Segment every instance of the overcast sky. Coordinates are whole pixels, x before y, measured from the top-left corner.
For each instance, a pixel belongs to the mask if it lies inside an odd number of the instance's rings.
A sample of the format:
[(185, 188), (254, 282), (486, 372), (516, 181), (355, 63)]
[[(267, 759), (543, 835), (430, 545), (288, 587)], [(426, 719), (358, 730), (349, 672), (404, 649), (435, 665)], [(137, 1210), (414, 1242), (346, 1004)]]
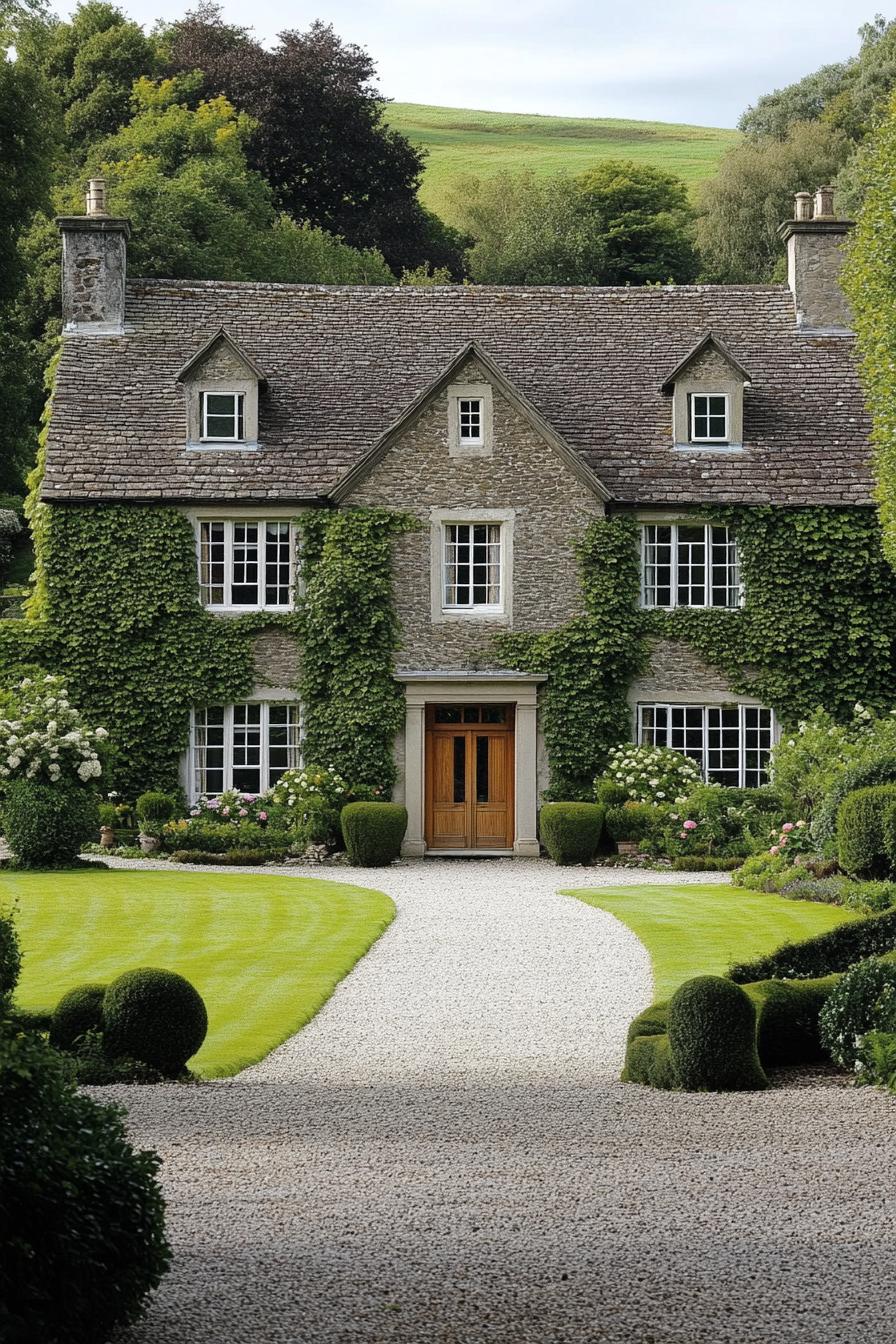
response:
[[(343, 38), (365, 45), (378, 63), (381, 92), (396, 100), (493, 110), (605, 117), (627, 117), (733, 127), (741, 111), (761, 94), (857, 51), (857, 27), (870, 19), (881, 0), (722, 0), (496, 0), (283, 0), (223, 0), (227, 20), (252, 27), (265, 42), (285, 28), (303, 28), (316, 17), (332, 23)], [(123, 8), (142, 23), (179, 15), (191, 0), (119, 0)]]

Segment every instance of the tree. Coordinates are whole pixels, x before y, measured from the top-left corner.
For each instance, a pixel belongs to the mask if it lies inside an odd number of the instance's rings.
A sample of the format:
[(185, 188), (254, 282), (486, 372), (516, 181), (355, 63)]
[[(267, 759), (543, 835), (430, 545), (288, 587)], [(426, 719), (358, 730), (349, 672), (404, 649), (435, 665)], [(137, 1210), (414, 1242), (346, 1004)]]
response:
[(343, 42), (329, 25), (314, 23), (306, 32), (284, 31), (272, 51), (265, 50), (246, 29), (225, 24), (216, 3), (205, 3), (161, 34), (171, 72), (203, 71), (199, 95), (207, 100), (221, 94), (252, 117), (256, 125), (247, 147), (250, 165), (264, 176), (273, 189), (279, 209), (344, 238), (356, 247), (379, 247), (393, 267), (411, 266), (427, 259), (438, 264), (458, 263), (457, 253), (447, 261), (452, 239), (420, 206), (417, 195), (424, 155), (385, 123), (383, 100), (374, 83), (375, 64), (360, 46)]
[(781, 277), (785, 257), (776, 230), (782, 221), (793, 216), (793, 193), (833, 181), (854, 150), (845, 132), (818, 122), (799, 122), (790, 127), (784, 140), (751, 137), (735, 145), (722, 157), (716, 177), (702, 185), (699, 198), (697, 236), (705, 277), (712, 283), (765, 283)]
[(863, 380), (873, 423), (873, 436), (884, 550), (891, 565), (896, 569), (896, 384), (892, 375), (896, 362), (896, 216), (892, 207), (896, 192), (896, 94), (891, 99), (889, 113), (862, 152), (864, 175), (868, 187), (843, 273), (843, 284), (853, 307)]
[(131, 90), (136, 79), (157, 73), (159, 61), (155, 40), (146, 37), (140, 25), (128, 19), (116, 6), (101, 0), (87, 0), (76, 8), (69, 23), (55, 20), (28, 26), (21, 52), (22, 61), (44, 74), (62, 119), (66, 155), (79, 162), (94, 142), (113, 133), (131, 118)]
[(821, 119), (829, 105), (844, 91), (849, 77), (849, 62), (840, 62), (826, 65), (793, 84), (760, 97), (755, 106), (748, 107), (738, 122), (739, 129), (748, 134), (784, 140), (794, 123)]
[(466, 256), (471, 277), (479, 283), (520, 284), (638, 284), (667, 280), (688, 281), (695, 275), (696, 263), (691, 234), (691, 219), (684, 185), (662, 171), (626, 162), (606, 161), (581, 177), (555, 176), (537, 179), (532, 173), (502, 173), (485, 182), (471, 179), (459, 185), (454, 203), (474, 241)]

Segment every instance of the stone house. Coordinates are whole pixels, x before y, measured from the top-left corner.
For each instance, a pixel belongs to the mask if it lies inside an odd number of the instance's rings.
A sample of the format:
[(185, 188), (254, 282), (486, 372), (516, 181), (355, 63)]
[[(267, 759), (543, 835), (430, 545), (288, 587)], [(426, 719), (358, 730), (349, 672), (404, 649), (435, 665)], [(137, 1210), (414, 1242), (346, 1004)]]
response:
[[(510, 670), (496, 662), (492, 642), (500, 631), (550, 631), (580, 610), (575, 542), (590, 521), (613, 512), (633, 516), (641, 527), (642, 601), (647, 607), (737, 607), (743, 600), (735, 535), (694, 512), (709, 504), (870, 506), (869, 428), (855, 369), (849, 312), (838, 282), (841, 244), (851, 225), (835, 217), (829, 188), (797, 197), (796, 217), (781, 229), (790, 262), (787, 286), (667, 286), (652, 288), (340, 287), (126, 279), (127, 221), (105, 215), (102, 183), (91, 183), (87, 215), (62, 219), (64, 338), (47, 447), (43, 499), (54, 508), (86, 503), (169, 504), (187, 513), (196, 532), (196, 599), (225, 621), (237, 613), (290, 611), (299, 579), (293, 522), (300, 510), (377, 505), (412, 512), (421, 525), (394, 543), (394, 593), (403, 636), (394, 671), (406, 697), (406, 725), (397, 742), (398, 794), (410, 810), (406, 852), (537, 852), (537, 808), (548, 770), (538, 718), (544, 677)], [(712, 779), (743, 785), (760, 784), (777, 727), (771, 710), (732, 689), (685, 644), (661, 639), (630, 693), (633, 736), (688, 751)], [(275, 626), (257, 636), (254, 692), (242, 705), (196, 705), (181, 778), (190, 795), (235, 786), (260, 792), (300, 756), (301, 710), (295, 689), (296, 649)]]

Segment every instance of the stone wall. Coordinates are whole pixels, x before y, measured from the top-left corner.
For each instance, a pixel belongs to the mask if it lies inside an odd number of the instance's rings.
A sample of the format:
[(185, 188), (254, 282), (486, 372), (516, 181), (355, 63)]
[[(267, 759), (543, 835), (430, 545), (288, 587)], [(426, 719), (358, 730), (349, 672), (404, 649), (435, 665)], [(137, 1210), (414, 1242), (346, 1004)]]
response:
[(652, 641), (649, 665), (641, 677), (632, 683), (629, 693), (630, 703), (671, 700), (680, 702), (686, 700), (699, 704), (734, 700), (745, 701), (750, 697), (735, 696), (719, 671), (704, 661), (691, 645), (683, 641), (662, 638)]
[[(347, 506), (385, 506), (412, 512), (421, 522), (421, 530), (398, 539), (395, 550), (395, 598), (404, 636), (397, 664), (403, 670), (484, 670), (499, 666), (491, 647), (494, 636), (511, 628), (518, 631), (543, 631), (555, 628), (580, 610), (581, 586), (573, 547), (589, 521), (603, 513), (602, 502), (495, 387), (492, 455), (464, 457), (449, 455), (448, 392), (440, 394), (352, 493)], [(433, 623), (431, 595), (431, 510), (479, 509), (514, 510), (512, 623), (475, 618)], [(454, 382), (484, 383), (490, 381), (484, 369), (472, 358)]]
[(271, 688), (287, 689), (295, 687), (299, 674), (299, 654), (296, 640), (284, 630), (273, 628), (261, 632), (255, 639), (253, 650), (254, 686), (256, 690)]

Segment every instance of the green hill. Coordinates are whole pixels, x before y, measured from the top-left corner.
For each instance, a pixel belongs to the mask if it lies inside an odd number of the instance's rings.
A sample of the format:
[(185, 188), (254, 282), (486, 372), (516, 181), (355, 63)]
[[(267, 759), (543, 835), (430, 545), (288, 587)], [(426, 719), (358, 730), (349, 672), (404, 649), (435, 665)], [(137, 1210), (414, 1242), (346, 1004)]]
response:
[(712, 175), (723, 151), (738, 139), (739, 133), (733, 130), (631, 120), (571, 118), (520, 114), (510, 114), (392, 102), (385, 111), (389, 124), (429, 152), (421, 193), (424, 203), (450, 222), (453, 216), (449, 192), (458, 178), (468, 174), (484, 177), (506, 170), (529, 169), (542, 175), (566, 169), (572, 173), (584, 171), (603, 158), (623, 158), (646, 162), (673, 172), (692, 185)]

